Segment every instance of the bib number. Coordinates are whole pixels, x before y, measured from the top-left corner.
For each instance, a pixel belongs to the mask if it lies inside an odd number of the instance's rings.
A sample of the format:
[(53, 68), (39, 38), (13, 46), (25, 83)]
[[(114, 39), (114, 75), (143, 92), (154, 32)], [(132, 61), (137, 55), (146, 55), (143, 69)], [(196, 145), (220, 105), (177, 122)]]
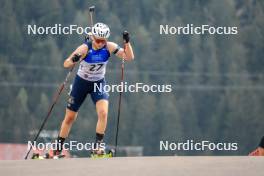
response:
[(104, 64), (91, 64), (91, 66), (89, 70), (90, 71), (94, 72), (95, 71), (99, 71), (102, 67)]

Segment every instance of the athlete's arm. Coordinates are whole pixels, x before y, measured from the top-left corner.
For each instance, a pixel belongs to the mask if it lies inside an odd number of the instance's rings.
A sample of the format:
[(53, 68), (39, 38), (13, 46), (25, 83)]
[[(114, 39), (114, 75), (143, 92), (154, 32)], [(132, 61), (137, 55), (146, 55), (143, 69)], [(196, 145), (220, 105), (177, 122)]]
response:
[[(81, 60), (85, 57), (88, 50), (88, 48), (86, 44), (83, 44), (81, 45), (72, 53), (71, 54), (64, 62), (63, 66), (66, 68), (69, 68), (76, 64), (79, 60)], [(80, 57), (77, 56), (80, 55)]]
[(124, 43), (125, 51), (124, 48), (120, 48), (116, 43), (112, 42), (107, 42), (107, 46), (109, 50), (110, 53), (113, 53), (120, 58), (129, 61), (134, 59), (134, 55), (132, 47), (129, 41), (129, 33), (125, 31), (123, 34)]

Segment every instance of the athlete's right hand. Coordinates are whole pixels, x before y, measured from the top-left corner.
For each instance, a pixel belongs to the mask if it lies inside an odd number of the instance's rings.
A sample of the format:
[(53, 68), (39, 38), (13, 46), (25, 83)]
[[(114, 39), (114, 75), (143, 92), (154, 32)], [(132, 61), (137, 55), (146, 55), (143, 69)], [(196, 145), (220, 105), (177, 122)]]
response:
[(74, 54), (72, 58), (71, 58), (73, 63), (75, 63), (79, 61), (81, 57), (81, 54), (77, 53), (79, 54)]

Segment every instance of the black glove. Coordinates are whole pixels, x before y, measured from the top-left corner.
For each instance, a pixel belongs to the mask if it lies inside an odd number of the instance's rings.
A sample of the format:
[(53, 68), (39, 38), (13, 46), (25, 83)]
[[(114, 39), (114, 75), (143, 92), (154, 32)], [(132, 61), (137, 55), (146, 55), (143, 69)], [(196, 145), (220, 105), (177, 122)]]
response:
[(126, 42), (124, 43), (128, 43), (130, 39), (128, 31), (124, 31), (123, 34), (123, 40)]
[(79, 61), (81, 57), (81, 54), (77, 53), (79, 54), (74, 54), (73, 58), (72, 56), (72, 61), (75, 63)]

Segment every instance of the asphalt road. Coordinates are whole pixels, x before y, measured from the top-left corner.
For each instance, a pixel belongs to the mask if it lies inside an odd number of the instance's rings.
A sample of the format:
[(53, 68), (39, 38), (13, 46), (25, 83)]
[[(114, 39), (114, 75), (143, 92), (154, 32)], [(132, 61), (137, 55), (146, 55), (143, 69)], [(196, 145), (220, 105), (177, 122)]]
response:
[(91, 159), (87, 158), (73, 159), (49, 160), (26, 160), (0, 161), (0, 175), (4, 176), (69, 176), (135, 176), (143, 175), (144, 176), (264, 176), (264, 157), (192, 157), (180, 157), (176, 156), (174, 157), (122, 157), (103, 159)]

